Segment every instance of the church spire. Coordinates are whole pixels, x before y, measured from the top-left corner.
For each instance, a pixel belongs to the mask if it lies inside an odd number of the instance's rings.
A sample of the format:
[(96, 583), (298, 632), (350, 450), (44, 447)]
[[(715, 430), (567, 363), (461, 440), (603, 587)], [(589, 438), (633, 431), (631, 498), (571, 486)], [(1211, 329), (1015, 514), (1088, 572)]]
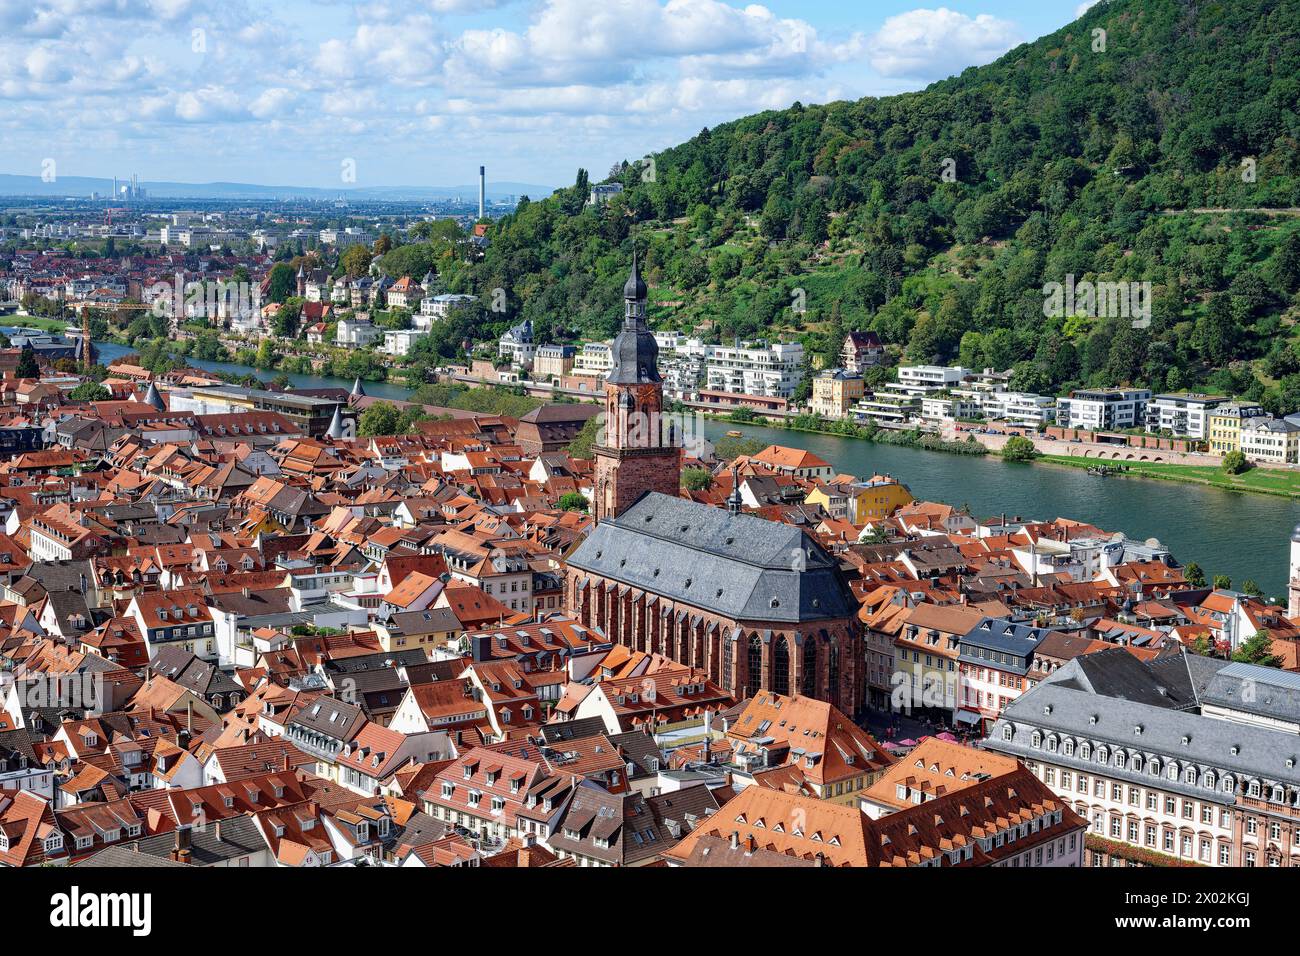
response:
[[(630, 326), (634, 321), (639, 318), (644, 325), (645, 311), (644, 307), (648, 294), (648, 289), (640, 274), (637, 253), (634, 247), (634, 256), (629, 277), (624, 287), (624, 297), (626, 305), (625, 318)], [(633, 305), (639, 305), (640, 309), (634, 309)]]
[(611, 347), (614, 366), (607, 379), (610, 384), (623, 385), (662, 383), (662, 379), (657, 368), (657, 343), (646, 322), (646, 301), (648, 297), (648, 288), (641, 276), (635, 248), (634, 257), (630, 273), (624, 287), (625, 313), (625, 324)]
[(743, 510), (743, 499), (740, 488), (741, 483), (740, 481), (739, 466), (733, 462), (731, 470), (733, 486), (727, 500), (727, 507), (730, 514), (735, 515), (741, 514)]
[(338, 441), (344, 439), (345, 429), (341, 413), (341, 406), (336, 405), (331, 421), (326, 432), (326, 436), (333, 440)]

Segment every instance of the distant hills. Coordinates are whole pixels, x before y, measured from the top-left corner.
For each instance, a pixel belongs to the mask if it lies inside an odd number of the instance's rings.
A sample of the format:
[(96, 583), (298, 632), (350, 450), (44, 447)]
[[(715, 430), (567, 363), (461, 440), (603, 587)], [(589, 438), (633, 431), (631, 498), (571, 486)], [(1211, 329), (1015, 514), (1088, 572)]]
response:
[[(295, 186), (278, 186), (231, 182), (187, 183), (164, 181), (141, 181), (149, 199), (244, 199), (255, 200), (300, 199), (332, 200), (342, 197), (350, 201), (427, 201), (451, 199), (459, 196), (467, 201), (477, 200), (478, 184), (446, 186), (402, 186), (360, 187), (331, 189)], [(0, 174), (0, 196), (84, 198), (95, 192), (106, 198), (112, 190), (112, 179), (71, 176), (59, 177), (55, 182), (45, 182), (38, 176)], [(524, 195), (541, 199), (552, 194), (552, 187), (525, 183), (488, 180), (487, 195), (489, 201)]]

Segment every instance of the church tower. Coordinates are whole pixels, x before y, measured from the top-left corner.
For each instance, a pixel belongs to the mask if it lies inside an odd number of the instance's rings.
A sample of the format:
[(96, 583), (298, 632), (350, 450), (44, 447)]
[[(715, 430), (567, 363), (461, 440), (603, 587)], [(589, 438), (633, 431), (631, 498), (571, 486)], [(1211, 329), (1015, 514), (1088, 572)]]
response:
[(663, 417), (663, 383), (657, 367), (657, 344), (646, 323), (647, 287), (640, 275), (636, 257), (624, 288), (625, 322), (612, 347), (613, 366), (606, 381), (603, 435), (595, 448), (595, 517), (599, 521), (618, 516), (647, 492), (654, 491), (675, 497), (679, 495), (681, 456), (677, 430)]

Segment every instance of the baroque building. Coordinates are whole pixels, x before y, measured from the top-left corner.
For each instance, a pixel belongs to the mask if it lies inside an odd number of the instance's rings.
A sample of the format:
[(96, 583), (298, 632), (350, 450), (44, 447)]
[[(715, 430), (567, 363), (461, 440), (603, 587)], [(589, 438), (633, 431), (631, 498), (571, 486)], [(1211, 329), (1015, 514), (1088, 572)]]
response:
[(1020, 761), (1089, 823), (1093, 866), (1104, 856), (1160, 862), (1170, 860), (1216, 867), (1300, 867), (1300, 678), (1286, 671), (1182, 653), (1142, 663), (1122, 647), (1076, 657), (1006, 707), (982, 746)]

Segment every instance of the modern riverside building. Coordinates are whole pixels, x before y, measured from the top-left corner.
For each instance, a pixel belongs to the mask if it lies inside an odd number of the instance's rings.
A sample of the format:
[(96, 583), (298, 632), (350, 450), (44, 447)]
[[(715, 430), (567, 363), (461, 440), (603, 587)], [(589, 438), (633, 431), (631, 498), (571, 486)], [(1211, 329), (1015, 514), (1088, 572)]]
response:
[(1144, 424), (1146, 403), (1151, 399), (1151, 391), (1143, 389), (1089, 389), (1072, 391), (1069, 397), (1057, 401), (1057, 423), (1063, 427), (1090, 430), (1103, 430), (1133, 428)]

